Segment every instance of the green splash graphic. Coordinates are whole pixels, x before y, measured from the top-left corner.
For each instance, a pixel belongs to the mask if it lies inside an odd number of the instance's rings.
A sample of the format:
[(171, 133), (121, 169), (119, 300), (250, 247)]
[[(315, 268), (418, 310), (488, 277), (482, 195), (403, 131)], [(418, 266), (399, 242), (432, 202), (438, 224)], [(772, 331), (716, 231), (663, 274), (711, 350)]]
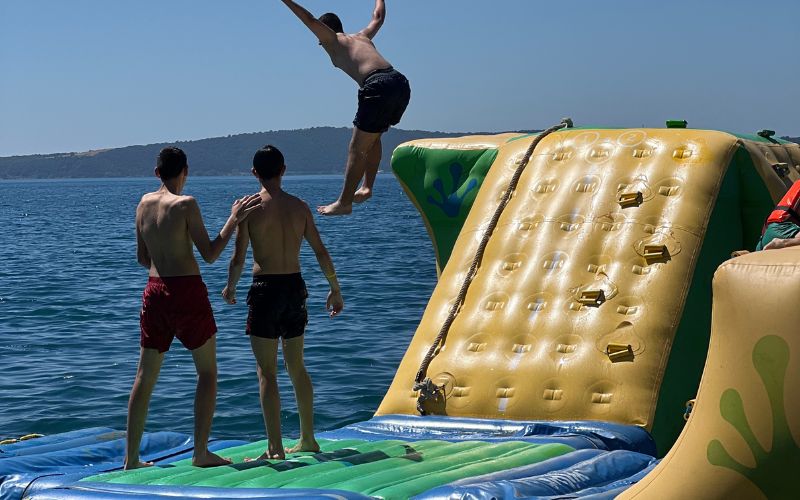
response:
[(789, 346), (783, 338), (776, 336), (765, 336), (758, 341), (753, 351), (752, 360), (766, 390), (769, 400), (772, 413), (772, 446), (767, 451), (756, 438), (747, 420), (742, 399), (738, 391), (731, 389), (725, 390), (720, 399), (720, 410), (722, 417), (734, 427), (745, 441), (753, 454), (756, 464), (754, 468), (747, 467), (733, 459), (719, 440), (712, 440), (707, 446), (707, 458), (711, 464), (729, 469), (743, 475), (751, 481), (770, 499), (797, 498), (798, 488), (797, 474), (800, 469), (800, 450), (791, 433), (786, 416), (784, 400), (786, 373), (789, 362)]

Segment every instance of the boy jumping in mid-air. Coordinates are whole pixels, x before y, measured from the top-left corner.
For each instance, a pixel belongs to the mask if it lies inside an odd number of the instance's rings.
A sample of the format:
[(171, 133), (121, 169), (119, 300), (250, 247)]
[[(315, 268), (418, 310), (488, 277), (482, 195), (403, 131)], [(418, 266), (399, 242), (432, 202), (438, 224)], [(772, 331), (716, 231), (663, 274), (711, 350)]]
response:
[(210, 241), (197, 203), (193, 197), (180, 195), (188, 175), (188, 165), (184, 151), (169, 146), (159, 153), (155, 172), (162, 182), (160, 189), (142, 197), (136, 212), (137, 261), (149, 271), (149, 280), (144, 292), (140, 319), (141, 333), (140, 342), (141, 348), (139, 364), (129, 401), (126, 445), (125, 470), (153, 465), (140, 460), (139, 449), (150, 400), (166, 352), (175, 336), (191, 351), (198, 377), (195, 399), (194, 453), (191, 464), (202, 467), (231, 463), (209, 451), (207, 447), (216, 400), (217, 374), (215, 351), (216, 326), (205, 285), (200, 276), (199, 268), (193, 254), (192, 244), (196, 247), (205, 261), (211, 263), (217, 259), (236, 228), (261, 201), (258, 194), (237, 200), (232, 207), (230, 216), (216, 238)]
[[(343, 310), (343, 301), (332, 261), (322, 241), (309, 208), (303, 201), (283, 191), (281, 187), (281, 179), (285, 171), (284, 157), (277, 148), (268, 145), (257, 151), (253, 159), (253, 173), (260, 182), (262, 203), (239, 228), (229, 269), (228, 282), (222, 294), (227, 303), (236, 304), (236, 286), (241, 276), (249, 242), (253, 244), (253, 282), (247, 297), (248, 312), (246, 329), (257, 364), (261, 405), (268, 439), (267, 451), (258, 459), (285, 459), (285, 454), (306, 451), (319, 452), (313, 429), (313, 388), (303, 360), (303, 335), (308, 319), (306, 307), (307, 290), (300, 273), (300, 249), (303, 239), (308, 241), (330, 286), (326, 304), (332, 318)], [(286, 367), (295, 391), (300, 422), (300, 439), (296, 446), (285, 450), (282, 443), (280, 416), (280, 399), (276, 377), (278, 341), (281, 337)]]
[[(360, 203), (370, 198), (382, 154), (381, 136), (390, 126), (398, 124), (410, 99), (410, 88), (408, 80), (391, 65), (377, 50), (372, 41), (384, 22), (385, 14), (385, 0), (376, 0), (371, 22), (356, 34), (344, 34), (340, 19), (334, 13), (327, 13), (317, 19), (304, 8), (291, 0), (281, 0), (314, 34), (330, 57), (333, 65), (341, 69), (359, 85), (357, 113), (353, 122), (354, 128), (348, 151), (344, 184), (338, 200), (326, 206), (317, 207), (318, 212), (324, 215), (345, 215), (351, 213), (353, 202)], [(357, 187), (363, 176), (363, 184)]]

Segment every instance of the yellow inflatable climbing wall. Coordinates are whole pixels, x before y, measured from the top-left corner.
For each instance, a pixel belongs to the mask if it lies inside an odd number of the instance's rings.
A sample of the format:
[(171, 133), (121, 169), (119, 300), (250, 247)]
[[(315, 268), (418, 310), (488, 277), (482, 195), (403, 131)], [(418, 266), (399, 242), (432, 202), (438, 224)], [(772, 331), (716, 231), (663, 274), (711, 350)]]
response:
[[(707, 348), (708, 323), (697, 327), (702, 334), (674, 350), (677, 330), (687, 327), (685, 337), (695, 336), (690, 315), (693, 305), (710, 310), (710, 275), (732, 250), (744, 247), (743, 238), (760, 229), (740, 222), (740, 214), (752, 209), (739, 191), (743, 182), (759, 183), (769, 206), (798, 175), (778, 171), (784, 165), (800, 164), (800, 150), (774, 141), (747, 140), (724, 132), (683, 129), (590, 130), (568, 129), (546, 136), (535, 150), (488, 243), (483, 260), (443, 344), (428, 367), (427, 375), (444, 388), (445, 399), (427, 408), (433, 414), (487, 418), (565, 420), (598, 420), (637, 425), (652, 430), (671, 353), (677, 389), (664, 412), (673, 442), (682, 425), (683, 401), (694, 397)], [(500, 198), (533, 137), (502, 137), (492, 164), (469, 211), (418, 328), (377, 414), (416, 414), (415, 374), (449, 313)], [(448, 141), (416, 141), (403, 146), (410, 150), (437, 148), (470, 149), (470, 137)], [(703, 250), (709, 224), (715, 216), (719, 221), (714, 238), (720, 245)], [(681, 381), (681, 356), (694, 378)], [(694, 279), (703, 292), (694, 299), (689, 290)], [(747, 166), (734, 173), (739, 155), (745, 157)], [(484, 148), (488, 139), (479, 136), (472, 148)], [(698, 263), (708, 271), (697, 275)], [(763, 217), (764, 203), (755, 210)]]

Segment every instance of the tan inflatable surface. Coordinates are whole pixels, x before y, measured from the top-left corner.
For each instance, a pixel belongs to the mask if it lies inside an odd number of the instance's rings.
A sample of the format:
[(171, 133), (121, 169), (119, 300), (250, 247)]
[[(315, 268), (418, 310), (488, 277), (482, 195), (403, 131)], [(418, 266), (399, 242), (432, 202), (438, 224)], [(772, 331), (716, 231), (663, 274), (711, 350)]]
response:
[(800, 398), (796, 384), (800, 377), (800, 312), (796, 301), (800, 294), (800, 248), (759, 252), (732, 260), (721, 266), (715, 275), (711, 345), (696, 404), (686, 427), (672, 450), (653, 471), (618, 498), (655, 499), (693, 498), (718, 499), (798, 498), (797, 475), (800, 470)]
[[(788, 146), (784, 144), (747, 141), (742, 141), (749, 153), (762, 180), (766, 185), (774, 201), (777, 202), (798, 177), (800, 166), (800, 149), (790, 142)], [(780, 177), (772, 174), (778, 169), (786, 174)]]
[[(551, 134), (540, 143), (489, 243), (485, 257), (446, 340), (426, 373), (445, 386), (446, 401), (431, 413), (490, 418), (565, 420), (584, 419), (632, 424), (651, 428), (660, 386), (705, 232), (726, 170), (738, 145), (736, 137), (718, 131), (642, 129), (638, 130), (569, 130)], [(489, 219), (530, 139), (512, 141), (501, 147), (485, 179), (413, 339), (378, 414), (415, 414), (416, 392), (412, 389), (421, 361), (446, 318)]]

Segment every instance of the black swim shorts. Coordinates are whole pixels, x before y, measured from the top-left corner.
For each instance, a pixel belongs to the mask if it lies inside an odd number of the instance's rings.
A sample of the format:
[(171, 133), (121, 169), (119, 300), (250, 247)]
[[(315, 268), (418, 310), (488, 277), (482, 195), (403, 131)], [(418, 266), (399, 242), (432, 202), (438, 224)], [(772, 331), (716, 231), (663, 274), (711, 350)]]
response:
[(365, 79), (358, 92), (358, 109), (353, 124), (359, 129), (366, 132), (377, 133), (386, 132), (391, 125), (396, 125), (400, 120), (409, 102), (411, 93), (409, 82), (402, 74), (391, 67), (371, 72)]
[(248, 313), (246, 329), (246, 334), (263, 338), (276, 339), (280, 337), (287, 339), (298, 337), (303, 334), (308, 321), (306, 302), (308, 295), (305, 283), (299, 272), (294, 274), (268, 275), (260, 275), (254, 276), (252, 285), (247, 295)]

